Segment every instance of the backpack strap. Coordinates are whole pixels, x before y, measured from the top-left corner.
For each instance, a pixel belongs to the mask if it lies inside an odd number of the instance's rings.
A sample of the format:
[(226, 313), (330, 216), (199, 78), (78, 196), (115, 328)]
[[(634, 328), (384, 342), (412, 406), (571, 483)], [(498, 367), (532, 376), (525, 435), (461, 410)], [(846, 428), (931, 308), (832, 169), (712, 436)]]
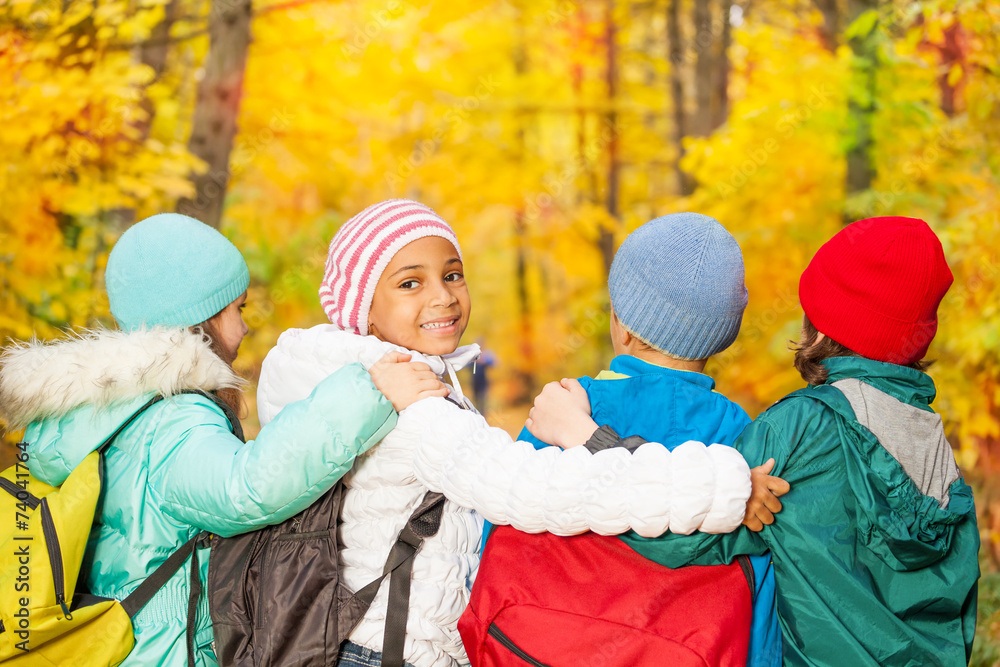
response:
[(97, 449), (102, 454), (107, 447), (116, 439), (118, 435), (130, 425), (142, 414), (153, 405), (165, 399), (162, 395), (156, 395), (149, 400), (131, 415), (111, 434), (107, 437)]
[(428, 491), (409, 518), (390, 551), (381, 576), (368, 584), (354, 594), (351, 601), (356, 604), (341, 605), (341, 609), (359, 608), (368, 609), (386, 577), (390, 577), (388, 604), (381, 663), (382, 667), (402, 667), (413, 560), (424, 540), (436, 534), (440, 526), (445, 497), (440, 493)]
[[(203, 390), (195, 390), (185, 389), (174, 395), (185, 394), (199, 395), (211, 401), (221, 409), (229, 421), (232, 431), (240, 440), (245, 442), (245, 438), (241, 423), (238, 417), (228, 405), (214, 394)], [(110, 435), (104, 440), (97, 450), (103, 454), (106, 448), (116, 439), (118, 435), (135, 421), (138, 417), (155, 404), (164, 400), (164, 395), (155, 395), (131, 415)]]
[(203, 533), (199, 533), (190, 539), (172, 554), (148, 577), (137, 586), (128, 596), (121, 600), (121, 604), (130, 618), (134, 618), (139, 612), (181, 567), (188, 557), (196, 552), (197, 542)]
[(229, 421), (233, 434), (243, 442), (246, 441), (243, 429), (239, 418), (229, 405), (219, 398), (216, 394), (202, 390), (182, 390), (179, 394), (193, 394), (200, 395), (211, 401), (222, 410)]
[(798, 397), (803, 397), (812, 399), (822, 403), (841, 416), (849, 421), (856, 421), (856, 415), (849, 401), (842, 391), (831, 384), (809, 385), (782, 398), (777, 403)]
[[(413, 563), (416, 554), (424, 540), (433, 536), (439, 531), (445, 498), (441, 493), (428, 491), (421, 502), (411, 515), (392, 548), (386, 562), (382, 577), (378, 581), (378, 585), (391, 571), (381, 662), (381, 667), (402, 667), (403, 663)], [(450, 397), (445, 397), (463, 409), (476, 412), (467, 399), (463, 395), (461, 404)], [(371, 593), (372, 600), (379, 589), (376, 585)], [(377, 582), (373, 582), (361, 590), (365, 591)], [(457, 380), (448, 365), (455, 385)]]
[[(135, 617), (167, 583), (181, 567), (187, 559), (191, 558), (186, 636), (188, 665), (193, 667), (197, 665), (194, 650), (197, 609), (202, 589), (197, 549), (206, 544), (209, 535), (206, 531), (201, 531), (176, 550), (148, 577), (120, 602), (130, 619)], [(198, 394), (210, 400), (220, 408), (227, 417), (234, 435), (245, 443), (245, 438), (240, 421), (232, 409), (214, 394), (201, 390), (181, 390), (178, 394)], [(103, 455), (105, 450), (119, 434), (131, 424), (144, 412), (153, 405), (165, 399), (163, 395), (157, 395), (152, 398), (121, 424), (98, 448), (102, 458), (102, 463), (99, 467), (102, 487), (103, 485)]]
[(441, 522), (445, 497), (440, 493), (428, 492), (421, 503), (410, 517), (391, 551), (387, 564), (392, 560), (394, 555), (403, 559), (391, 572), (381, 663), (381, 667), (402, 667), (404, 654), (406, 628), (409, 606), (410, 588), (414, 558), (423, 541), (437, 533)]

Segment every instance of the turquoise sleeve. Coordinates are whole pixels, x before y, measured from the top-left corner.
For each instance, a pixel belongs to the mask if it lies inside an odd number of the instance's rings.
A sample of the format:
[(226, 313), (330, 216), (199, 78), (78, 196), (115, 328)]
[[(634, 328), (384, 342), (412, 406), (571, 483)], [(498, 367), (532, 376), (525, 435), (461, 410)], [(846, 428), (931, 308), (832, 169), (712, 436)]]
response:
[(351, 364), (342, 368), (321, 382), (307, 399), (287, 405), (274, 420), (265, 426), (255, 440), (243, 444), (231, 433), (229, 424), (219, 408), (202, 396), (183, 395), (170, 400), (161, 413), (149, 460), (149, 480), (152, 491), (159, 494), (163, 511), (178, 520), (226, 537), (283, 521), (306, 508), (350, 470), (356, 457), (381, 440), (395, 425), (397, 416), (388, 400), (376, 389), (361, 364)]

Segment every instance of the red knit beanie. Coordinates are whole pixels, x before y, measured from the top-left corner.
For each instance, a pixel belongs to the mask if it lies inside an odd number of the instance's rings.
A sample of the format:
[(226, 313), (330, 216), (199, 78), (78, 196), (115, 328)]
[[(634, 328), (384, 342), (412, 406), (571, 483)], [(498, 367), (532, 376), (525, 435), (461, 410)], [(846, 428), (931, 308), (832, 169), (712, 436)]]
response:
[(940, 241), (924, 220), (903, 217), (882, 217), (862, 220), (847, 226), (819, 249), (800, 279), (799, 296), (806, 315), (817, 330), (864, 357), (893, 364), (908, 365), (923, 359), (937, 329), (937, 307), (953, 281)]

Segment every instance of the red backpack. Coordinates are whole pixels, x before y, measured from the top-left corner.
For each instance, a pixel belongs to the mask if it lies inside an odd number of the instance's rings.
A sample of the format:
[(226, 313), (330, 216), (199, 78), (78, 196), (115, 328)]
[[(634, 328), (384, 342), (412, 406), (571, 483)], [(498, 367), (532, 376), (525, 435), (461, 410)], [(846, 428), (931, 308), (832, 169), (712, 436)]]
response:
[(742, 556), (729, 565), (667, 568), (642, 557), (617, 538), (588, 533), (570, 537), (524, 533), (502, 525), (491, 534), (467, 608), (458, 625), (472, 667), (541, 666), (603, 667), (622, 666), (720, 667), (746, 664), (750, 634), (754, 576), (749, 559)]

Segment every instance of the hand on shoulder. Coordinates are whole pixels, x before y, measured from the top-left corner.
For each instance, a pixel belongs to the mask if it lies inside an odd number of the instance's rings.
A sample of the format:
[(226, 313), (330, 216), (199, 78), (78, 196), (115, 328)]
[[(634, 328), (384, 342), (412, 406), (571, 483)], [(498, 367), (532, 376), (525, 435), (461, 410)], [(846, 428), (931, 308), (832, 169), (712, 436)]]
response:
[(560, 382), (552, 382), (547, 384), (536, 398), (525, 425), (531, 433), (541, 441), (564, 448), (568, 448), (584, 444), (599, 427), (591, 417), (591, 405), (586, 391), (576, 379), (564, 379)]
[(774, 523), (774, 515), (782, 510), (782, 503), (777, 499), (790, 491), (790, 484), (783, 479), (768, 474), (774, 469), (775, 461), (772, 457), (762, 465), (751, 469), (751, 482), (752, 488), (750, 497), (747, 502), (743, 524), (756, 533), (761, 531), (765, 525), (770, 525)]
[(397, 412), (401, 412), (412, 404), (425, 398), (448, 396), (450, 390), (424, 362), (410, 362), (411, 355), (393, 351), (386, 354), (368, 370), (375, 387), (390, 401)]

